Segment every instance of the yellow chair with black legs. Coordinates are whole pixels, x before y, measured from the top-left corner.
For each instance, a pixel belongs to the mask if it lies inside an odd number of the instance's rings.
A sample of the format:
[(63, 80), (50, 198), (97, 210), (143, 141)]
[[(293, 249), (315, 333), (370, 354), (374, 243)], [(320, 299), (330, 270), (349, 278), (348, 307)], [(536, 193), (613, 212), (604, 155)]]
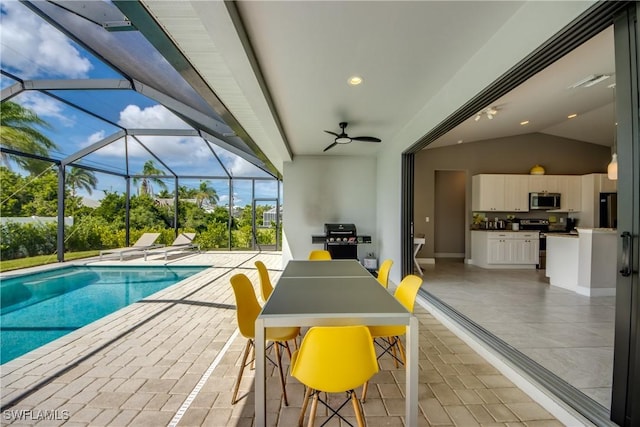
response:
[(258, 271), (259, 275), (260, 286), (262, 299), (266, 302), (271, 294), (273, 290), (273, 286), (270, 280), (269, 274), (267, 269), (265, 265), (262, 261), (256, 261), (255, 265)]
[[(400, 337), (406, 334), (406, 325), (391, 325), (387, 326), (369, 326), (368, 328), (373, 338), (374, 343), (383, 350), (377, 357), (378, 359), (386, 354), (390, 354), (394, 359), (396, 369), (399, 362), (405, 365), (406, 361), (405, 350)], [(421, 277), (414, 275), (407, 275), (399, 284), (394, 293), (394, 297), (411, 313), (413, 313), (417, 294), (423, 282)], [(368, 383), (364, 385), (362, 396), (362, 401), (365, 402)]]
[(378, 269), (377, 279), (380, 284), (385, 288), (388, 288), (388, 280), (390, 271), (393, 264), (393, 260), (389, 259), (386, 259), (381, 265), (379, 271)]
[(332, 260), (332, 257), (329, 251), (325, 250), (312, 250), (309, 254), (308, 260), (318, 261), (327, 260)]
[[(313, 396), (308, 424), (309, 427), (313, 426), (319, 400), (331, 413), (329, 419), (335, 416), (352, 425), (338, 412), (351, 401), (359, 427), (365, 426), (362, 409), (355, 393), (354, 389), (364, 384), (378, 371), (378, 365), (371, 335), (366, 326), (319, 326), (310, 328), (305, 335), (299, 349), (294, 353), (291, 363), (291, 375), (306, 386), (306, 390), (298, 425), (302, 427), (309, 400)], [(327, 403), (319, 398), (320, 392), (331, 393), (347, 393), (347, 398), (343, 404), (336, 409), (331, 408)]]
[[(244, 274), (235, 274), (230, 280), (235, 295), (237, 320), (240, 332), (247, 340), (243, 355), (239, 373), (234, 388), (232, 396), (232, 405), (238, 402), (237, 396), (244, 368), (252, 362), (247, 362), (248, 357), (254, 347), (255, 333), (255, 322), (262, 309), (258, 301), (253, 285), (248, 277)], [(284, 375), (281, 362), (280, 344), (286, 348), (291, 359), (291, 353), (287, 341), (294, 340), (299, 335), (300, 327), (273, 327), (266, 329), (265, 334), (266, 341), (274, 343), (276, 358), (274, 364), (278, 367), (282, 389), (284, 404), (288, 406), (288, 401), (286, 392)]]

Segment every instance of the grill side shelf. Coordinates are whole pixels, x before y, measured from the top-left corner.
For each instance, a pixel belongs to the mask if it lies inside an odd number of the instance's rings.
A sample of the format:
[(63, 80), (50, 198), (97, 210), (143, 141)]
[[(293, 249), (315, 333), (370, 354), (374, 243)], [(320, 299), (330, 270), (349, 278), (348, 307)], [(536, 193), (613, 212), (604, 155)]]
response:
[(338, 242), (328, 242), (326, 236), (322, 235), (312, 235), (312, 244), (333, 244), (337, 245), (338, 244), (369, 244), (373, 242), (371, 236), (361, 235), (356, 237), (355, 242), (346, 242), (342, 241)]

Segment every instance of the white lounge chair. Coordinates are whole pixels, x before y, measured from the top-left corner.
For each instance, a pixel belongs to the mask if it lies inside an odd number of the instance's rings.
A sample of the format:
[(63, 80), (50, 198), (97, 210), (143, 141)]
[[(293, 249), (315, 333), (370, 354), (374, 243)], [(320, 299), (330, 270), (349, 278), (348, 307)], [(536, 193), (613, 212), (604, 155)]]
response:
[(146, 261), (149, 254), (164, 254), (164, 259), (167, 260), (168, 253), (179, 251), (197, 250), (199, 254), (200, 250), (200, 246), (193, 242), (196, 233), (181, 233), (172, 243), (171, 245), (163, 247), (156, 249), (151, 249), (145, 250), (144, 258)]
[(153, 248), (157, 248), (165, 246), (163, 245), (154, 243), (160, 235), (160, 233), (144, 233), (131, 247), (108, 249), (100, 251), (100, 260), (102, 260), (103, 255), (119, 255), (120, 260), (122, 261), (125, 254), (131, 254), (137, 252), (143, 253), (147, 250)]

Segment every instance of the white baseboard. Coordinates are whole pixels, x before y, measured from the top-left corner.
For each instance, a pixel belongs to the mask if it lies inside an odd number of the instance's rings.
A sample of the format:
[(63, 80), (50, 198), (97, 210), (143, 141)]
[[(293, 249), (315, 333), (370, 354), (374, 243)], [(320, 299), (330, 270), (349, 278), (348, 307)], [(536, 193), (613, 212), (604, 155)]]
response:
[(447, 253), (437, 252), (433, 255), (435, 255), (435, 258), (464, 258), (466, 254), (462, 253)]
[(416, 260), (418, 263), (419, 264), (435, 264), (435, 258), (416, 258)]

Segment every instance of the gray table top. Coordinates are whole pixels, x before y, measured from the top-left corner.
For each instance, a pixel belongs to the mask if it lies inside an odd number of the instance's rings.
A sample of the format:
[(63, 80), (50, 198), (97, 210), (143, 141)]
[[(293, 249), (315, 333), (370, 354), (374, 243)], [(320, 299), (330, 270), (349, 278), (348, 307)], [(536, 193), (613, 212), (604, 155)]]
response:
[(294, 277), (372, 277), (370, 272), (365, 269), (360, 263), (355, 260), (342, 260), (320, 261), (296, 260), (289, 261), (281, 275), (281, 278)]
[(264, 319), (270, 317), (333, 318), (350, 319), (381, 317), (409, 317), (410, 313), (383, 287), (370, 275), (369, 277), (298, 277), (280, 278), (272, 294), (264, 306), (260, 316)]

